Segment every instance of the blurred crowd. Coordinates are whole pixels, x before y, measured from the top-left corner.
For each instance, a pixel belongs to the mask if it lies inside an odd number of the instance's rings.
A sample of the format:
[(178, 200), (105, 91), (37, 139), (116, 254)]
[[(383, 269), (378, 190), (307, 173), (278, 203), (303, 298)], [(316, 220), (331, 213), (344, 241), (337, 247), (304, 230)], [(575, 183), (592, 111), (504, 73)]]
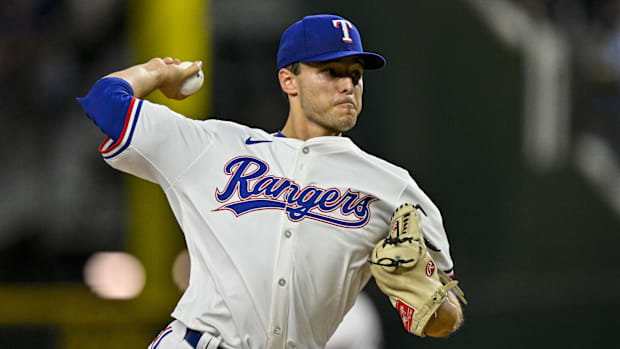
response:
[(3, 83), (0, 87), (0, 113), (3, 135), (0, 148), (0, 155), (3, 159), (0, 176), (0, 281), (52, 281), (81, 279), (81, 266), (78, 262), (96, 249), (122, 249), (123, 237), (122, 177), (111, 171), (102, 171), (103, 165), (95, 149), (104, 136), (88, 122), (78, 108), (75, 98), (85, 93), (98, 74), (107, 69), (118, 68), (119, 62), (127, 61), (127, 40), (124, 34), (126, 17), (125, 2), (116, 0), (89, 1), (31, 0), (9, 0), (0, 2), (0, 77)]

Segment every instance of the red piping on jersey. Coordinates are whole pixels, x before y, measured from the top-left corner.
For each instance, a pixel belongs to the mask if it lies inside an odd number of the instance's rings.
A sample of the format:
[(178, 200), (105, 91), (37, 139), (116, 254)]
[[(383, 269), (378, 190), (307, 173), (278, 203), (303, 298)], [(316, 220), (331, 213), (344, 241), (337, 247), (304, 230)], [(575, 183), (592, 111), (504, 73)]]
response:
[(104, 145), (107, 143), (110, 138), (111, 137), (107, 137), (100, 146), (99, 148), (99, 152), (103, 154), (109, 153), (121, 143), (125, 135), (126, 131), (127, 130), (130, 118), (136, 98), (134, 97), (133, 97), (130, 103), (128, 111), (126, 115), (125, 120), (124, 126), (120, 136), (119, 136), (118, 140), (116, 140), (114, 144), (113, 144), (105, 150), (103, 150)]
[(159, 333), (157, 337), (152, 341), (149, 347), (152, 348), (154, 348), (158, 346), (159, 345), (158, 341), (160, 338), (160, 337), (164, 338), (162, 336), (166, 331), (171, 330), (171, 328), (173, 327), (169, 326), (167, 327)]

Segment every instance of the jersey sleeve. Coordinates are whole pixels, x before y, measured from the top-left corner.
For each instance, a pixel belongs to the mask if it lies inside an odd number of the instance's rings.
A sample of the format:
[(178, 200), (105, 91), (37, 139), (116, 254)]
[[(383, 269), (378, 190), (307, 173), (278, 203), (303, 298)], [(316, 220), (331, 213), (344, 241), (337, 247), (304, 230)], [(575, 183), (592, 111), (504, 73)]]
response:
[(85, 98), (78, 99), (87, 115), (108, 137), (100, 145), (99, 150), (105, 161), (112, 167), (122, 171), (159, 184), (167, 188), (211, 145), (217, 122), (193, 120), (171, 110), (167, 107), (134, 97), (130, 86), (126, 81), (116, 78), (107, 78), (97, 82)]
[(452, 277), (454, 276), (454, 265), (450, 253), (450, 248), (442, 217), (438, 208), (411, 177), (401, 195), (399, 202), (403, 203), (406, 202), (414, 204), (418, 209), (421, 219), (428, 250), (438, 267)]
[(87, 115), (102, 131), (112, 139), (117, 140), (123, 132), (125, 126), (126, 115), (133, 101), (133, 90), (130, 84), (125, 80), (118, 78), (103, 78), (95, 83), (86, 97), (76, 99), (82, 106)]

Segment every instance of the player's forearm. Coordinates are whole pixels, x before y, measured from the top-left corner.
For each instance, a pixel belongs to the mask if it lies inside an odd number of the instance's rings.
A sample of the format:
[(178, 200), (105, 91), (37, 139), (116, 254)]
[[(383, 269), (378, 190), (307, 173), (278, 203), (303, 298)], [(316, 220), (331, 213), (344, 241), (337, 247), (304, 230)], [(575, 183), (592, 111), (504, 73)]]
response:
[(165, 81), (165, 73), (166, 65), (162, 59), (154, 58), (146, 63), (133, 66), (124, 70), (112, 73), (105, 77), (115, 77), (123, 79), (130, 84), (134, 92), (134, 96), (137, 98), (143, 98), (162, 85)]
[(435, 317), (432, 317), (427, 324), (425, 328), (425, 334), (432, 337), (444, 337), (457, 330), (463, 322), (463, 315), (462, 308), (458, 299), (452, 292), (448, 292), (448, 296), (442, 305), (438, 309)]

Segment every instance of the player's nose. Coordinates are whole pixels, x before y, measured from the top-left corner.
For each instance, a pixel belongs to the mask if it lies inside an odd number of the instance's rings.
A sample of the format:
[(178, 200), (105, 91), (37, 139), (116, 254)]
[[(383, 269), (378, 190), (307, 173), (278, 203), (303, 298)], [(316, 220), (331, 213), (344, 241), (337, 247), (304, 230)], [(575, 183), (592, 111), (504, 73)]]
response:
[(340, 77), (338, 80), (338, 84), (339, 92), (344, 93), (352, 93), (353, 90), (355, 86), (352, 77), (348, 76), (344, 76), (346, 77)]

